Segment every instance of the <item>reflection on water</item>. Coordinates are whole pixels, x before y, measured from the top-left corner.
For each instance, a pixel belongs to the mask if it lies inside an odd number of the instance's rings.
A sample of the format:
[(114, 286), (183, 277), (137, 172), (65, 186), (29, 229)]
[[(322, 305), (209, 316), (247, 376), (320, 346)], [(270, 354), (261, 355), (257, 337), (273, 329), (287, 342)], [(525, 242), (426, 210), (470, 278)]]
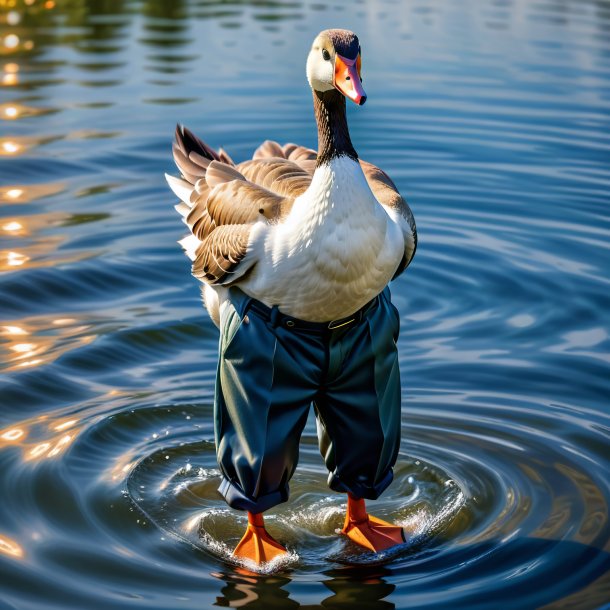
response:
[(60, 357), (65, 352), (79, 345), (83, 346), (89, 344), (95, 339), (95, 335), (91, 333), (93, 327), (73, 318), (59, 318), (51, 320), (44, 318), (23, 318), (18, 321), (19, 325), (8, 325), (0, 327), (0, 335), (2, 343), (3, 361), (0, 366), (6, 370), (47, 364)]
[[(322, 584), (326, 587), (328, 596), (320, 600), (320, 606), (326, 608), (358, 607), (373, 610), (391, 610), (397, 606), (385, 599), (395, 590), (395, 586), (385, 581), (383, 576), (391, 573), (383, 568), (375, 568), (361, 572), (357, 570), (341, 571), (327, 571), (323, 576)], [(237, 570), (233, 572), (216, 572), (211, 575), (224, 582), (221, 595), (216, 598), (216, 605), (221, 607), (242, 608), (298, 608), (302, 605), (294, 599), (286, 589), (291, 583), (291, 579), (279, 576), (257, 577), (248, 573)], [(357, 596), (353, 595), (357, 589)]]
[(49, 183), (47, 184), (12, 185), (7, 187), (0, 187), (0, 203), (28, 203), (34, 200), (53, 195), (65, 190), (65, 183)]
[(53, 458), (64, 452), (77, 437), (79, 429), (75, 427), (78, 422), (75, 418), (56, 421), (49, 421), (46, 416), (38, 416), (29, 420), (20, 421), (18, 427), (13, 427), (0, 431), (0, 447), (9, 445), (21, 448), (23, 462)]
[(8, 538), (4, 537), (0, 534), (0, 552), (15, 558), (22, 558), (24, 554), (22, 549), (17, 542)]
[[(608, 269), (610, 114), (610, 13), (607, 1), (377, 1), (327, 4), (307, 1), (7, 0), (0, 2), (0, 370), (0, 580), (4, 604), (20, 608), (205, 608), (209, 607), (442, 608), (502, 607), (506, 598), (518, 608), (597, 608), (607, 603), (610, 570), (608, 365), (610, 361)], [(315, 145), (316, 135), (304, 71), (306, 51), (317, 30), (340, 25), (360, 34), (369, 101), (364, 109), (349, 108), (350, 131), (361, 155), (387, 170), (409, 200), (418, 221), (420, 244), (414, 264), (391, 288), (403, 320), (399, 347), (404, 384), (403, 441), (392, 487), (374, 504), (375, 514), (410, 527), (410, 543), (378, 557), (361, 551), (336, 534), (346, 509), (343, 497), (328, 490), (312, 420), (305, 431), (290, 500), (269, 514), (269, 527), (294, 553), (279, 572), (256, 574), (234, 563), (229, 555), (246, 522), (219, 497), (212, 419), (217, 333), (200, 306), (198, 291), (177, 242), (183, 233), (162, 173), (171, 170), (170, 145), (175, 122), (184, 123), (237, 160), (246, 159), (264, 138)]]

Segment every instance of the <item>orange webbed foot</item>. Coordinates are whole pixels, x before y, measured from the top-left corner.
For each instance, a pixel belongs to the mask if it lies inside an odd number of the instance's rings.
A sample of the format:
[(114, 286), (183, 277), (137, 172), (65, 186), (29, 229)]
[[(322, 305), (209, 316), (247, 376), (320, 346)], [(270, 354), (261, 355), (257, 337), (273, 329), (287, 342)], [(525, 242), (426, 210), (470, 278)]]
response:
[(246, 559), (259, 564), (270, 561), (279, 556), (287, 554), (287, 550), (266, 531), (263, 520), (262, 514), (256, 514), (248, 513), (248, 519), (249, 521), (246, 532), (234, 550), (233, 555), (241, 559)]
[(406, 542), (403, 528), (399, 526), (393, 525), (375, 517), (367, 515), (367, 520), (359, 523), (350, 522), (342, 529), (342, 533), (348, 536), (351, 540), (359, 545), (375, 552), (379, 552)]
[(406, 542), (404, 528), (389, 523), (370, 515), (366, 511), (363, 500), (348, 496), (348, 509), (342, 533), (346, 535), (355, 543), (374, 552), (379, 552)]

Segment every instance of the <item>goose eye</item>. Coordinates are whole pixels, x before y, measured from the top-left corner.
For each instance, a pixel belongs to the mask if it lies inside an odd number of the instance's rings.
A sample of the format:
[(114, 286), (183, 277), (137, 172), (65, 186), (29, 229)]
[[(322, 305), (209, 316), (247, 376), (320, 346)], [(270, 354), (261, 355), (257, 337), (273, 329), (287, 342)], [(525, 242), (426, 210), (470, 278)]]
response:
[(322, 52), (323, 58), (325, 61), (329, 61), (330, 60), (330, 56), (329, 52), (325, 49), (323, 49)]

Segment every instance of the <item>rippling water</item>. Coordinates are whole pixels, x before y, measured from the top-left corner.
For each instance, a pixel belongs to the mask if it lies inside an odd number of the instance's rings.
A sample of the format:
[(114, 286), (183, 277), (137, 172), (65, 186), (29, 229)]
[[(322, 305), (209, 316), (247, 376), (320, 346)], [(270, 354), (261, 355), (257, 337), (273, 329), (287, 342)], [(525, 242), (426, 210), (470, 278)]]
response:
[[(431, 0), (358, 2), (241, 1), (5, 0), (0, 12), (0, 607), (19, 609), (273, 607), (378, 608), (599, 608), (610, 602), (610, 414), (610, 2), (579, 0)], [(379, 557), (359, 551), (334, 533), (341, 524), (345, 498), (328, 490), (312, 419), (307, 425), (290, 501), (271, 511), (268, 526), (292, 551), (289, 561), (266, 574), (251, 574), (228, 557), (244, 526), (244, 516), (227, 508), (218, 494), (211, 413), (218, 335), (199, 303), (198, 290), (176, 241), (184, 234), (162, 173), (172, 170), (170, 144), (177, 120), (242, 161), (265, 137), (316, 146), (316, 134), (303, 65), (313, 35), (325, 27), (348, 27), (360, 35), (368, 105), (348, 110), (352, 136), (360, 155), (387, 170), (410, 202), (418, 223), (421, 244), (410, 270), (393, 284), (394, 299), (402, 314), (403, 440), (394, 483), (374, 507), (376, 515), (407, 524), (414, 533), (409, 544)]]

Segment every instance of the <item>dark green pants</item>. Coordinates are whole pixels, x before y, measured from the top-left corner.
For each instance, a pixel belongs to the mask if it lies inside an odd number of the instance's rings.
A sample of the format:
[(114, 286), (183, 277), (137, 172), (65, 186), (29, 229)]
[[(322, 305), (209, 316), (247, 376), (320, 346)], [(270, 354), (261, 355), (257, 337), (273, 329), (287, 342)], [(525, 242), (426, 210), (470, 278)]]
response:
[(297, 465), (300, 438), (312, 403), (318, 420), (319, 446), (329, 472), (328, 484), (332, 489), (371, 499), (377, 498), (391, 482), (400, 441), (400, 380), (396, 345), (399, 329), (399, 316), (391, 301), (387, 288), (360, 313), (356, 320), (332, 330), (325, 325), (308, 325), (266, 307), (235, 288), (230, 288), (230, 301), (221, 313), (220, 353), (215, 395), (215, 436), (218, 461), (223, 477), (219, 490), (233, 508), (259, 513), (287, 500), (289, 482)]

